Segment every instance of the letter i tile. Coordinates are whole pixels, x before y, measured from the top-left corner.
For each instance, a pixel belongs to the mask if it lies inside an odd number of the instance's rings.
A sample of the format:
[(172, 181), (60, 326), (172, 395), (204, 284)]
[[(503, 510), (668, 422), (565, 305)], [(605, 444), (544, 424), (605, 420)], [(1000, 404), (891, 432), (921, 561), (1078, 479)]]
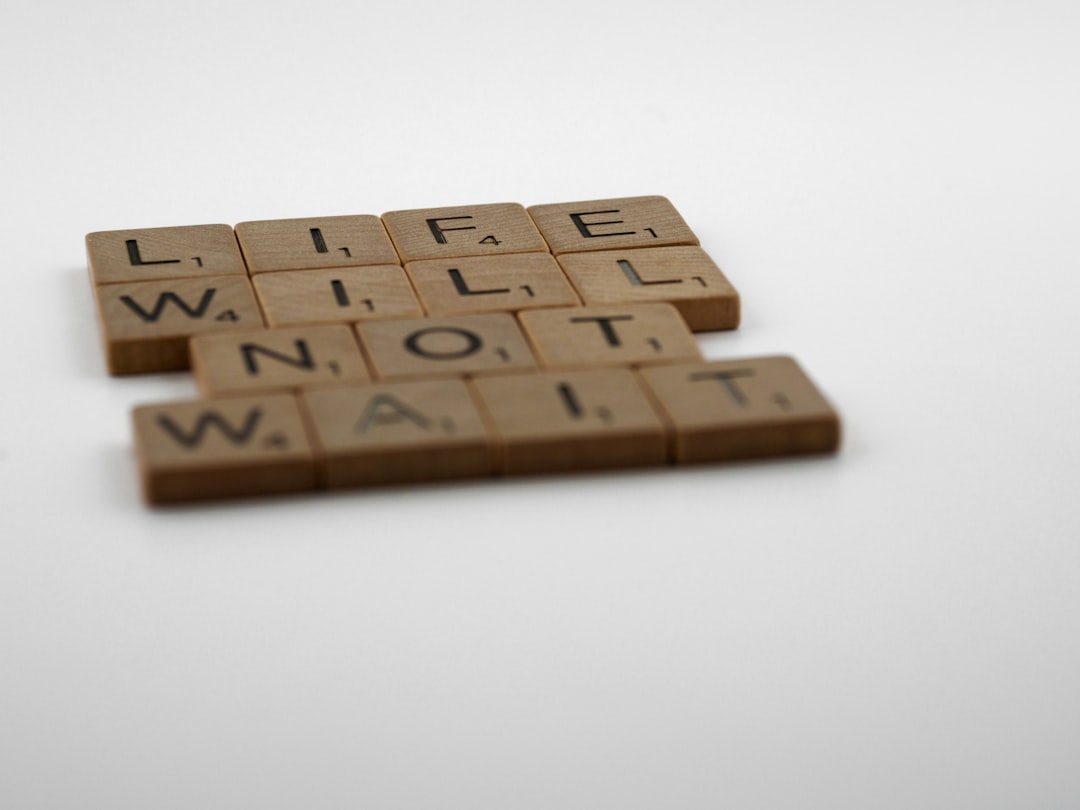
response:
[(519, 474), (664, 464), (666, 459), (664, 426), (631, 371), (627, 369), (595, 369), (481, 377), (471, 381), (497, 434), (497, 463), (499, 471), (506, 474)]

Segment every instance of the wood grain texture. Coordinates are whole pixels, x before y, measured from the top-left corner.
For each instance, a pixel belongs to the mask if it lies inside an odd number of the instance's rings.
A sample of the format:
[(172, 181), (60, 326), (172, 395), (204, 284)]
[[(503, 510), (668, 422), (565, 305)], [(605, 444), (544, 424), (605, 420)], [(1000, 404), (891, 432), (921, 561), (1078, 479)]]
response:
[(379, 217), (372, 215), (341, 216), (241, 222), (236, 225), (236, 235), (251, 275), (279, 271), (352, 266), (399, 264), (398, 256)]
[(275, 327), (312, 323), (353, 322), (391, 318), (413, 318), (423, 316), (423, 310), (403, 269), (396, 265), (373, 265), (357, 268), (340, 268), (263, 273), (253, 277), (252, 282), (268, 324)]
[(134, 442), (144, 496), (149, 503), (164, 503), (309, 490), (314, 486), (314, 461), (302, 416), (293, 395), (270, 395), (257, 397), (157, 404), (138, 407), (133, 412)]
[(671, 303), (678, 310), (691, 331), (727, 330), (736, 328), (740, 321), (740, 298), (733, 286), (704, 250), (694, 245), (561, 254), (557, 260), (586, 305), (605, 305), (655, 301)]
[(543, 367), (562, 368), (638, 365), (702, 359), (697, 343), (676, 309), (666, 302), (610, 306), (531, 310), (519, 313), (518, 317)]
[(188, 338), (198, 334), (262, 328), (263, 320), (249, 282), (246, 276), (230, 275), (216, 277), (180, 279), (102, 285), (95, 288), (100, 327), (110, 374), (123, 374), (179, 370), (189, 368)]
[(547, 245), (524, 208), (515, 202), (394, 211), (383, 214), (382, 219), (403, 263), (420, 260), (532, 252), (548, 252)]
[(370, 381), (370, 376), (352, 328), (343, 324), (328, 324), (196, 336), (190, 343), (191, 365), (200, 390), (204, 396), (213, 397), (288, 391), (311, 386)]
[(316, 449), (318, 481), (322, 487), (337, 488), (484, 476), (492, 473), (491, 448), (488, 432), (463, 380), (446, 379), (336, 387), (304, 391), (300, 397), (310, 415)]
[(85, 237), (89, 271), (93, 285), (102, 284), (227, 275), (246, 275), (247, 271), (232, 228), (223, 224), (202, 225), (92, 232)]
[(679, 245), (699, 245), (698, 239), (669, 200), (661, 196), (642, 196), (530, 206), (527, 210), (554, 254), (573, 252)]
[(786, 356), (770, 356), (736, 360), (662, 366), (642, 369), (638, 372), (661, 409), (673, 437), (671, 451), (674, 461), (688, 463), (769, 456), (832, 452), (838, 448), (840, 440), (840, 417), (794, 359)]
[(437, 318), (361, 322), (355, 327), (375, 378), (381, 380), (395, 380), (426, 377), (434, 378), (532, 370), (537, 368), (536, 360), (518, 324), (512, 315), (504, 313), (485, 313)]
[(666, 463), (666, 438), (663, 424), (631, 371), (627, 369), (598, 369), (507, 375), (478, 378), (471, 381), (497, 437), (497, 470), (504, 474), (519, 474), (629, 467)]
[(572, 286), (552, 256), (547, 252), (484, 257), (467, 257), (410, 262), (405, 268), (428, 315), (437, 316), (497, 311), (512, 312), (525, 309), (579, 305), (580, 301)]

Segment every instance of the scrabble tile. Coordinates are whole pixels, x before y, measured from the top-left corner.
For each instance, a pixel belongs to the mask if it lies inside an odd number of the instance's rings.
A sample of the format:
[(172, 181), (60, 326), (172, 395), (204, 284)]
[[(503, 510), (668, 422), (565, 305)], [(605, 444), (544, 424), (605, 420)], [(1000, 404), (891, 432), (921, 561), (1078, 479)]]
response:
[(429, 260), (408, 263), (406, 270), (427, 313), (435, 316), (494, 311), (516, 311), (524, 309), (558, 306), (575, 306), (580, 303), (578, 296), (552, 256), (547, 253), (525, 253), (499, 256)]
[(698, 245), (699, 241), (669, 200), (661, 196), (636, 197), (531, 206), (528, 211), (554, 254), (575, 252), (675, 245)]
[(147, 405), (133, 411), (135, 447), (145, 498), (152, 504), (306, 490), (314, 487), (314, 461), (297, 401), (290, 395), (267, 396)]
[(379, 217), (371, 215), (354, 215), (311, 218), (241, 222), (236, 225), (236, 234), (251, 275), (268, 272), (319, 268), (398, 264), (399, 259)]
[(96, 232), (88, 234), (85, 239), (91, 280), (96, 285), (114, 283), (228, 275), (246, 275), (247, 271), (232, 228), (228, 224), (169, 227)]
[(110, 284), (96, 287), (95, 292), (108, 369), (112, 375), (185, 369), (189, 367), (188, 341), (191, 336), (210, 332), (257, 328), (262, 326), (263, 322), (247, 276), (231, 276)]
[(666, 438), (663, 424), (631, 370), (611, 369), (574, 370), (482, 377), (471, 381), (497, 435), (497, 469), (504, 474), (519, 474), (638, 466), (666, 463)]
[(393, 380), (424, 377), (432, 378), (530, 370), (537, 367), (532, 351), (513, 316), (506, 313), (486, 313), (436, 318), (361, 322), (355, 326), (375, 377), (381, 380)]
[(543, 367), (562, 368), (650, 364), (702, 359), (701, 353), (693, 336), (675, 308), (666, 302), (612, 306), (530, 310), (519, 313), (518, 317)]
[(581, 296), (585, 305), (603, 305), (655, 301), (667, 302), (674, 305), (692, 331), (705, 331), (737, 328), (740, 318), (740, 300), (737, 292), (706, 252), (695, 246), (674, 246), (668, 247), (561, 254), (557, 261)]
[(766, 456), (835, 451), (840, 442), (840, 422), (837, 414), (796, 362), (791, 357), (775, 356), (739, 360), (651, 367), (639, 372), (661, 408), (673, 434), (672, 455), (677, 462), (686, 463)]
[(444, 379), (337, 387), (304, 391), (301, 396), (311, 418), (317, 454), (317, 475), (321, 486), (333, 488), (490, 475), (492, 471), (490, 443), (487, 430), (463, 380)]
[(353, 322), (376, 319), (422, 317), (423, 311), (403, 268), (396, 265), (375, 265), (359, 268), (341, 268), (263, 273), (251, 279), (268, 324), (272, 327), (324, 322)]
[(402, 261), (406, 263), (418, 260), (529, 252), (548, 252), (547, 245), (523, 207), (515, 202), (396, 211), (384, 213), (382, 219)]
[(200, 390), (206, 396), (218, 396), (286, 391), (308, 386), (369, 381), (370, 377), (352, 328), (344, 324), (328, 324), (243, 332), (233, 332), (197, 336), (191, 340), (190, 351), (192, 369)]

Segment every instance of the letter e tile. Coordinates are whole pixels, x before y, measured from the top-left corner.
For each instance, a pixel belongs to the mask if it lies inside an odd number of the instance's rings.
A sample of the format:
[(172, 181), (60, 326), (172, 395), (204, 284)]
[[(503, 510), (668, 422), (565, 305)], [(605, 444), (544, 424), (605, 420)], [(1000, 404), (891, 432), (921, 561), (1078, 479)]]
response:
[(539, 205), (528, 208), (528, 212), (550, 247), (552, 253), (556, 255), (573, 252), (679, 245), (698, 245), (699, 241), (670, 201), (661, 195)]

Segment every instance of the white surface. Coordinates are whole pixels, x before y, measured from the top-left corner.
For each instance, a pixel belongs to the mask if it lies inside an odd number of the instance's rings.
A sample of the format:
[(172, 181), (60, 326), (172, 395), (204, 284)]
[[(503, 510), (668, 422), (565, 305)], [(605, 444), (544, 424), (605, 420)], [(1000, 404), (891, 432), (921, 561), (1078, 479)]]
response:
[[(0, 807), (11, 808), (275, 810), (279, 808), (1074, 808), (1080, 805), (1080, 505), (1080, 375), (1077, 370), (1080, 234), (1080, 12), (1068, 2), (672, 3), (340, 3), (5, 3), (0, 9), (3, 266), (0, 441)], [(150, 512), (139, 501), (127, 422), (132, 405), (195, 394), (187, 375), (110, 379), (103, 368), (81, 241), (87, 231), (505, 201), (527, 204), (653, 193), (669, 195), (744, 296), (744, 327), (702, 339), (709, 358), (787, 351), (800, 360), (842, 412), (847, 436), (838, 458), (425, 487)]]

